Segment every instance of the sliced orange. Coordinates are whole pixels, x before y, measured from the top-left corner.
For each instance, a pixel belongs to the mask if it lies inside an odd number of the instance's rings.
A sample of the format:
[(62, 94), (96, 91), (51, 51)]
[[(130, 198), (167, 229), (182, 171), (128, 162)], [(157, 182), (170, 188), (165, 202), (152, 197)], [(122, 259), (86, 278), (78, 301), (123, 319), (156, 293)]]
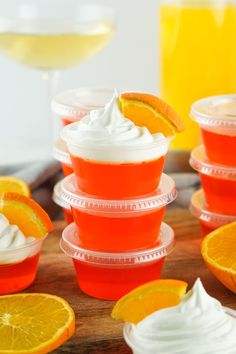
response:
[(4, 193), (0, 200), (0, 213), (4, 214), (11, 224), (18, 226), (25, 236), (32, 236), (36, 238), (40, 238), (44, 236), (49, 232), (52, 231), (52, 223), (48, 215), (41, 207), (41, 206), (32, 199), (22, 195), (15, 193)]
[(163, 308), (169, 307), (177, 305), (185, 294), (187, 287), (187, 283), (183, 281), (179, 280), (167, 279), (159, 279), (161, 280), (152, 281), (145, 284), (135, 289), (120, 299), (115, 305), (113, 309), (111, 314), (113, 318), (122, 320), (127, 322), (138, 323), (147, 316), (152, 313)]
[(57, 296), (46, 294), (27, 293), (25, 294), (18, 294), (2, 296), (0, 298), (0, 354), (39, 354), (48, 353), (59, 347), (73, 335), (75, 328), (75, 318), (74, 311), (65, 300)]
[(175, 135), (177, 133), (182, 132), (185, 128), (184, 123), (178, 115), (173, 108), (156, 96), (150, 94), (138, 93), (122, 93), (120, 99), (120, 105), (122, 113), (136, 125), (139, 126), (145, 126), (152, 134), (157, 133), (163, 133), (166, 137)]
[(201, 250), (202, 256), (206, 264), (209, 269), (221, 283), (225, 285), (229, 289), (235, 293), (236, 293), (236, 241), (236, 222), (234, 222), (219, 228), (208, 234), (204, 239), (201, 246)]
[(30, 197), (30, 190), (28, 185), (27, 184), (27, 183), (20, 179), (10, 176), (0, 176), (0, 196), (5, 192), (10, 192), (17, 193)]

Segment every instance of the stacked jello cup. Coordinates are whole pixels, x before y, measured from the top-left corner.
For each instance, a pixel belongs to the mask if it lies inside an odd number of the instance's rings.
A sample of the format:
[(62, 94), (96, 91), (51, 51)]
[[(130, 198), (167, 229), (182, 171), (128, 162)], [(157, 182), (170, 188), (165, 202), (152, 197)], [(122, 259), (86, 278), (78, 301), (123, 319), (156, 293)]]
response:
[(236, 118), (236, 95), (225, 95), (206, 98), (194, 103), (191, 110), (191, 116), (200, 126), (204, 144), (194, 149), (191, 154), (190, 163), (193, 168), (199, 173), (202, 184), (203, 190), (198, 191), (192, 196), (191, 207), (192, 212), (199, 220), (202, 226), (202, 233), (204, 235), (215, 229), (228, 223), (236, 220)]
[[(174, 200), (176, 196), (175, 183), (170, 177), (162, 173), (165, 159), (171, 137), (166, 137), (161, 133), (152, 134), (146, 127), (140, 127), (123, 115), (119, 98), (115, 92), (110, 102), (103, 109), (93, 110), (80, 121), (65, 126), (60, 134), (68, 152), (74, 174), (67, 175), (61, 183), (54, 189), (54, 198), (63, 202), (64, 211), (70, 206), (74, 222), (68, 225), (63, 232), (61, 242), (61, 247), (64, 252), (73, 259), (78, 282), (81, 290), (91, 296), (109, 300), (116, 300), (134, 288), (146, 282), (159, 278), (165, 258), (170, 253), (174, 246), (174, 232), (169, 226), (162, 222), (166, 206)], [(136, 118), (140, 114), (134, 109)]]

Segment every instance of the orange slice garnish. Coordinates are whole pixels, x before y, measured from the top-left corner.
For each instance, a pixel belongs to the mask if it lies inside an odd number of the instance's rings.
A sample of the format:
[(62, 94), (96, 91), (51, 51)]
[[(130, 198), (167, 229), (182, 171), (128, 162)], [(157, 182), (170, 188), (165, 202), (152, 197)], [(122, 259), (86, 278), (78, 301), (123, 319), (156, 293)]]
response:
[(185, 128), (184, 123), (178, 115), (173, 108), (156, 96), (150, 94), (138, 93), (122, 93), (120, 99), (120, 104), (121, 110), (125, 117), (131, 120), (135, 125), (147, 128), (152, 134), (157, 133), (163, 133), (166, 137), (175, 135), (177, 133), (182, 132)]
[(47, 213), (43, 210), (41, 206), (32, 199), (22, 195), (15, 193), (4, 193), (0, 200), (0, 213), (6, 216), (6, 217), (12, 225), (17, 225), (26, 237), (28, 236), (32, 236), (36, 238), (40, 238), (44, 236), (49, 232), (52, 231), (52, 223)]
[(59, 347), (73, 335), (75, 328), (75, 318), (74, 311), (64, 299), (53, 295), (45, 294), (18, 294), (2, 296), (0, 298), (0, 354), (39, 354), (48, 353)]
[(3, 193), (7, 192), (11, 192), (20, 194), (30, 197), (30, 190), (28, 185), (27, 184), (27, 183), (20, 179), (10, 176), (0, 176), (0, 197)]
[(215, 230), (207, 235), (204, 239), (201, 246), (201, 250), (202, 256), (206, 264), (209, 269), (217, 279), (229, 289), (235, 293), (236, 293), (236, 245), (235, 241), (236, 233), (236, 222), (226, 225)]
[(115, 305), (113, 309), (111, 314), (113, 318), (122, 320), (128, 322), (137, 323), (144, 319), (145, 317), (154, 312), (161, 309), (177, 305), (185, 294), (187, 287), (187, 283), (183, 281), (179, 280), (167, 279), (159, 279), (161, 280), (152, 281), (145, 284), (135, 289), (120, 299)]

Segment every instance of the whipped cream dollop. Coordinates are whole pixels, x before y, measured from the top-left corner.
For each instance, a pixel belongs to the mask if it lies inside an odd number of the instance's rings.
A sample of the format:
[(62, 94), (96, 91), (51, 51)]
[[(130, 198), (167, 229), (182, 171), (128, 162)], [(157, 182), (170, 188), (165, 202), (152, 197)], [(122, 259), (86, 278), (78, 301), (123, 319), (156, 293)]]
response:
[(79, 121), (71, 125), (64, 128), (62, 132), (62, 137), (67, 144), (68, 148), (71, 153), (80, 157), (97, 161), (125, 162), (130, 161), (130, 162), (143, 161), (160, 157), (166, 154), (169, 142), (162, 133), (151, 134), (147, 128), (137, 126), (130, 120), (124, 117), (119, 108), (119, 98), (116, 90), (113, 96), (109, 103), (103, 109), (93, 110), (86, 116)]
[(233, 317), (226, 313), (219, 301), (207, 294), (199, 278), (191, 289), (185, 296), (179, 305), (157, 311), (147, 317), (136, 325), (132, 324), (126, 324), (124, 330), (124, 335), (127, 342), (132, 349), (134, 353), (153, 354), (229, 354), (236, 354), (236, 318)]
[[(0, 264), (10, 263), (14, 263), (24, 259), (29, 255), (29, 250), (17, 250), (17, 248), (29, 244), (36, 239), (33, 237), (25, 237), (19, 227), (15, 225), (11, 225), (6, 217), (2, 214), (0, 214)], [(16, 250), (15, 255), (13, 250)]]

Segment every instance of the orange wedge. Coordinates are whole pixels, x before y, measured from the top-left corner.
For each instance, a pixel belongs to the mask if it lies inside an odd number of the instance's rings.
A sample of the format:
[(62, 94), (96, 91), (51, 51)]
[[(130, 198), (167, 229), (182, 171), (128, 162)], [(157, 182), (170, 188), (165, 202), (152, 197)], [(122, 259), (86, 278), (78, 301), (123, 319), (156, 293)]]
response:
[(75, 328), (75, 318), (74, 311), (64, 299), (53, 295), (43, 294), (20, 294), (0, 296), (0, 354), (39, 354), (48, 353), (59, 347), (73, 335)]
[(137, 323), (144, 319), (145, 317), (154, 312), (161, 309), (177, 305), (185, 294), (187, 287), (187, 283), (183, 281), (178, 280), (166, 279), (159, 279), (161, 280), (152, 281), (145, 284), (135, 289), (120, 299), (115, 305), (112, 311), (111, 317), (122, 320), (128, 322)]
[(184, 123), (178, 115), (173, 108), (159, 98), (155, 96), (150, 94), (138, 93), (122, 93), (120, 99), (120, 104), (121, 110), (125, 117), (131, 120), (135, 125), (140, 126), (145, 126), (152, 134), (157, 133), (163, 133), (166, 137), (175, 135), (177, 133), (182, 132), (185, 128)]
[(11, 192), (20, 194), (30, 197), (30, 191), (29, 187), (24, 181), (14, 177), (10, 176), (0, 176), (0, 196), (5, 192)]
[(202, 256), (207, 266), (217, 279), (229, 289), (235, 293), (236, 293), (236, 231), (236, 222), (226, 225), (215, 230), (206, 236), (203, 241), (201, 246), (201, 250)]
[(18, 226), (25, 236), (32, 236), (36, 238), (40, 238), (44, 236), (49, 232), (52, 231), (52, 224), (50, 219), (48, 215), (41, 207), (41, 206), (32, 199), (22, 195), (15, 193), (4, 193), (0, 200), (0, 213), (4, 214), (11, 224)]

